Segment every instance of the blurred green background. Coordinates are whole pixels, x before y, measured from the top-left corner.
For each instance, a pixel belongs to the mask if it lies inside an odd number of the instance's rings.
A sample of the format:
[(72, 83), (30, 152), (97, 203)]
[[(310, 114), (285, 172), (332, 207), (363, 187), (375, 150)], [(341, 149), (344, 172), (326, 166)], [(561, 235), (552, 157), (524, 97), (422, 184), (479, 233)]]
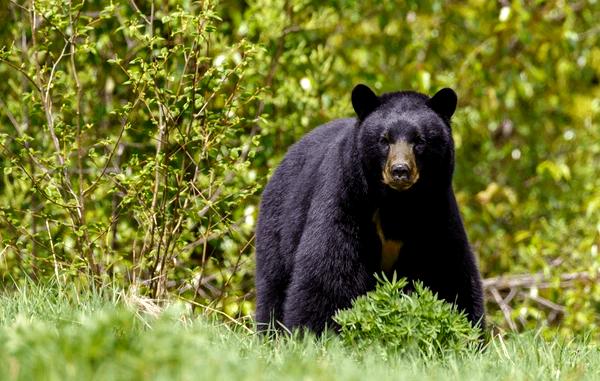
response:
[(0, 275), (7, 289), (31, 279), (113, 287), (159, 299), (181, 298), (195, 305), (223, 311), (237, 318), (253, 312), (253, 236), (261, 190), (288, 147), (313, 127), (335, 118), (353, 116), (349, 93), (356, 83), (366, 83), (379, 93), (407, 88), (430, 94), (443, 87), (452, 87), (459, 94), (459, 107), (453, 124), (457, 161), (454, 183), (465, 224), (486, 281), (488, 315), (492, 325), (507, 330), (538, 328), (567, 335), (596, 328), (600, 320), (600, 289), (597, 285), (600, 236), (600, 3), (596, 1), (386, 1), (376, 2), (344, 1), (97, 1), (11, 1), (0, 9), (0, 213)]

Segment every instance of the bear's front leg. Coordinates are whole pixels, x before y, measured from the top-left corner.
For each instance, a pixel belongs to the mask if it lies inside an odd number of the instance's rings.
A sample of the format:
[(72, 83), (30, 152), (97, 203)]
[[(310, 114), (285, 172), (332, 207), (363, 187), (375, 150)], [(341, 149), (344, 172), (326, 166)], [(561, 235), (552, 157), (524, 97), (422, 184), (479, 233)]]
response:
[[(318, 334), (326, 328), (337, 329), (337, 324), (331, 319), (337, 310), (350, 307), (355, 298), (371, 290), (375, 283), (372, 272), (368, 270), (364, 260), (359, 255), (357, 234), (345, 234), (339, 229), (332, 230), (331, 225), (326, 229), (310, 229), (306, 230), (295, 254), (295, 262), (291, 281), (287, 291), (284, 307), (284, 324), (288, 329), (301, 328), (306, 328)], [(324, 236), (323, 232), (328, 230), (330, 234)], [(313, 230), (320, 230), (318, 234)]]

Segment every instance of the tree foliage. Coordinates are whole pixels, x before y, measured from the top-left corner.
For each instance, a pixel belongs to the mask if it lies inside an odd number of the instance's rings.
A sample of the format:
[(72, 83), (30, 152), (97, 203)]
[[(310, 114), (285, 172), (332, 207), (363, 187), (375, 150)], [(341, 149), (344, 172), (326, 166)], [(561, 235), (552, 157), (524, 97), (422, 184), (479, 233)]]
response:
[[(459, 93), (459, 108), (452, 127), (457, 149), (455, 188), (468, 232), (485, 277), (513, 274), (537, 274), (547, 280), (543, 287), (488, 288), (490, 320), (511, 330), (559, 324), (565, 334), (599, 325), (600, 288), (596, 286), (600, 237), (600, 130), (597, 123), (600, 110), (600, 1), (465, 1), (460, 3), (440, 0), (396, 2), (250, 0), (217, 2), (167, 1), (34, 0), (13, 3), (0, 10), (0, 150), (0, 272), (5, 279), (58, 277), (64, 281), (112, 283), (157, 297), (176, 295), (235, 314), (248, 314), (252, 309), (252, 238), (261, 187), (290, 144), (319, 123), (352, 114), (348, 93), (357, 82), (367, 83), (380, 92), (409, 89), (430, 93), (448, 85)], [(560, 275), (586, 272), (565, 286)]]

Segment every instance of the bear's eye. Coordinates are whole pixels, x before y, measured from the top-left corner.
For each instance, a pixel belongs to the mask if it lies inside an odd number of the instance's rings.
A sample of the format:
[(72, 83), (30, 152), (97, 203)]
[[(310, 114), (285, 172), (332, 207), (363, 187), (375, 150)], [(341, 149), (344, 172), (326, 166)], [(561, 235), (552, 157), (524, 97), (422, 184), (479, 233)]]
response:
[(383, 134), (380, 138), (380, 143), (383, 144), (387, 145), (389, 143), (389, 139), (387, 135), (388, 134)]
[(413, 145), (413, 148), (415, 152), (419, 154), (423, 153), (423, 152), (425, 148), (425, 143), (422, 139), (418, 139)]

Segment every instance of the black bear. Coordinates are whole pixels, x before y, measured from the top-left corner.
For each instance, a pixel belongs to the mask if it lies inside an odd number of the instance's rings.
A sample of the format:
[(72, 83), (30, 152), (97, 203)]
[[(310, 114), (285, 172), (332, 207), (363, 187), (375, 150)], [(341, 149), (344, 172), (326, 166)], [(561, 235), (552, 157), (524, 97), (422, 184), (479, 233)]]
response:
[(449, 121), (456, 108), (457, 96), (453, 90), (444, 88), (431, 97), (412, 91), (393, 92), (378, 96), (364, 84), (353, 88), (351, 100), (358, 118), (339, 119), (316, 128), (291, 147), (264, 190), (261, 203), (256, 234), (256, 256), (257, 324), (260, 330), (275, 322), (289, 329), (302, 328), (321, 333), (325, 327), (336, 328), (332, 318), (337, 310), (349, 307), (355, 298), (374, 289), (376, 272), (394, 273), (411, 281), (419, 280), (445, 300), (458, 306), (474, 325), (484, 326), (484, 311), (481, 281), (475, 258), (471, 251), (452, 187), (454, 164), (454, 145)]

